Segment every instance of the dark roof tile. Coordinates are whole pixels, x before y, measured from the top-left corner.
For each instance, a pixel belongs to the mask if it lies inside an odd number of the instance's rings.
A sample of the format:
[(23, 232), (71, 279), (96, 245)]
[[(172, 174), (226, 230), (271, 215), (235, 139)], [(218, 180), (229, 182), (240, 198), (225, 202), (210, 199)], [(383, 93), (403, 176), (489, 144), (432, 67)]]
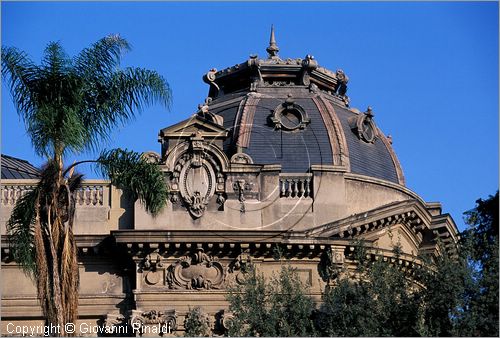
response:
[(35, 179), (39, 178), (40, 174), (40, 170), (31, 164), (27, 161), (7, 155), (1, 154), (1, 179)]

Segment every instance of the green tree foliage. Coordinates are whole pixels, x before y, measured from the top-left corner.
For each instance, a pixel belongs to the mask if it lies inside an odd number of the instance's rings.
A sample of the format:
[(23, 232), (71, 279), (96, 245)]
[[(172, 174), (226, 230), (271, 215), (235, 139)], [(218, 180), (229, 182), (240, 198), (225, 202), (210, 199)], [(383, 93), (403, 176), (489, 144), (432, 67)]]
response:
[(472, 268), (473, 274), (472, 282), (467, 285), (465, 299), (465, 308), (460, 325), (460, 330), (469, 336), (499, 336), (499, 237), (499, 195), (498, 190), (495, 195), (485, 200), (481, 199), (477, 200), (475, 208), (465, 213), (465, 220), (471, 227), (462, 233), (462, 241), (467, 250), (469, 263)]
[(466, 286), (471, 282), (471, 270), (469, 265), (467, 264), (466, 253), (461, 246), (446, 249), (442, 243), (438, 242), (441, 254), (435, 258), (423, 257), (423, 266), (416, 271), (415, 278), (422, 286), (416, 293), (416, 301), (421, 310), (420, 325), (419, 333), (423, 336), (458, 336), (463, 335), (457, 328), (464, 311), (464, 299)]
[(97, 160), (83, 161), (65, 168), (65, 159), (70, 154), (77, 155), (86, 150), (96, 150), (109, 136), (112, 129), (123, 124), (131, 119), (146, 106), (157, 102), (168, 107), (171, 97), (170, 90), (165, 80), (156, 72), (139, 68), (120, 69), (120, 60), (122, 53), (130, 48), (128, 42), (115, 34), (102, 39), (72, 58), (66, 55), (60, 43), (48, 43), (41, 65), (35, 64), (24, 52), (12, 47), (2, 47), (2, 75), (8, 84), (18, 113), (23, 121), (36, 154), (47, 159), (37, 186), (17, 202), (7, 224), (9, 240), (14, 259), (35, 281), (43, 313), (48, 323), (64, 327), (64, 323), (75, 322), (77, 317), (79, 277), (76, 246), (73, 230), (75, 206), (74, 192), (81, 186), (82, 176), (74, 173), (74, 166), (83, 162), (96, 162), (103, 173), (109, 175), (111, 182), (128, 191), (143, 202), (148, 210), (156, 214), (166, 202), (166, 191), (162, 175), (157, 166), (149, 163), (137, 153), (118, 149), (103, 152)]
[(301, 281), (296, 271), (289, 266), (283, 265), (278, 275), (273, 275), (271, 279), (266, 281), (262, 274), (258, 273), (253, 265), (248, 268), (243, 284), (231, 289), (228, 298), (230, 305), (230, 310), (234, 315), (229, 332), (229, 336), (309, 336), (314, 335), (314, 329), (311, 317), (314, 309), (313, 301), (307, 294), (307, 288)]
[[(327, 336), (413, 336), (418, 335), (418, 324), (419, 308), (415, 300), (412, 281), (402, 267), (392, 263), (390, 259), (384, 259), (379, 255), (377, 260), (366, 259), (367, 255), (362, 243), (358, 243), (358, 270), (355, 276), (345, 276), (336, 281), (336, 285), (327, 288), (324, 294), (323, 301), (317, 316), (316, 323), (321, 334)], [(394, 254), (394, 261), (397, 262), (399, 258), (397, 247)]]
[(206, 336), (210, 336), (210, 324), (207, 315), (203, 313), (200, 307), (193, 308), (195, 309), (190, 309), (186, 316), (184, 324), (185, 332), (185, 336), (191, 337)]

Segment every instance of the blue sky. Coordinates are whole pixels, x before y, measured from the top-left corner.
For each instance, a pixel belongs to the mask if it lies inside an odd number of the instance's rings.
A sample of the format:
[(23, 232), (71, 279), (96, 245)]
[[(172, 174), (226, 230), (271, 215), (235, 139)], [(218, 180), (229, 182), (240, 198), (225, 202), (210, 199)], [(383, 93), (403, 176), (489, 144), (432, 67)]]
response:
[[(174, 97), (172, 109), (168, 112), (160, 107), (152, 107), (127, 126), (118, 129), (105, 147), (122, 147), (138, 151), (159, 150), (157, 134), (160, 129), (186, 118), (193, 113), (208, 93), (208, 87), (200, 78), (211, 68), (221, 69), (245, 61), (251, 53), (265, 58), (271, 23), (276, 26), (276, 37), (282, 58), (299, 58), (312, 53), (321, 66), (334, 70), (341, 67), (350, 78), (348, 92), (352, 106), (363, 111), (369, 105), (373, 107), (376, 122), (384, 133), (393, 135), (393, 145), (403, 167), (408, 187), (418, 193), (425, 201), (442, 201), (444, 211), (452, 214), (460, 228), (464, 227), (461, 213), (473, 207), (476, 199), (494, 193), (498, 187), (498, 3), (494, 2), (346, 3), (327, 2), (251, 3), (91, 2), (62, 3), (58, 2), (2, 2), (2, 44), (17, 47), (28, 52), (37, 63), (48, 41), (60, 41), (70, 56), (110, 33), (119, 33), (131, 43), (134, 48), (123, 58), (123, 65), (139, 66), (156, 70), (166, 77), (172, 88)], [(42, 159), (35, 157), (23, 126), (16, 114), (7, 88), (2, 84), (2, 153), (26, 159), (37, 165), (42, 164)], [(80, 154), (77, 159), (90, 158), (93, 154)], [(96, 176), (90, 170), (87, 177)]]

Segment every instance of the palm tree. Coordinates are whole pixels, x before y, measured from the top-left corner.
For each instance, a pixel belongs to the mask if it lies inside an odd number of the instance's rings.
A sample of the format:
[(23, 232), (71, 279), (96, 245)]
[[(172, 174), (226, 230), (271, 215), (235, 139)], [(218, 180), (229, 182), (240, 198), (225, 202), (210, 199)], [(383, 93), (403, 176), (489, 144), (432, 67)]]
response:
[(137, 153), (119, 149), (102, 151), (97, 159), (90, 161), (82, 161), (65, 167), (64, 159), (70, 154), (76, 155), (86, 150), (97, 150), (113, 128), (130, 120), (146, 106), (157, 103), (169, 106), (171, 93), (167, 83), (157, 72), (139, 68), (120, 69), (120, 58), (123, 52), (130, 49), (126, 40), (115, 34), (102, 39), (72, 58), (68, 57), (59, 43), (49, 42), (40, 65), (33, 63), (25, 53), (13, 47), (2, 47), (2, 74), (8, 84), (18, 113), (24, 122), (36, 154), (47, 159), (37, 186), (18, 201), (7, 224), (9, 240), (14, 259), (36, 283), (39, 300), (47, 323), (61, 326), (60, 334), (65, 336), (64, 323), (75, 322), (77, 318), (79, 276), (77, 258), (77, 248), (73, 232), (75, 205), (74, 191), (82, 184), (82, 175), (74, 173), (75, 166), (84, 162), (94, 162), (102, 173), (110, 178), (111, 182), (143, 202), (147, 210), (153, 214), (158, 213), (166, 202), (167, 193), (162, 174), (157, 166), (148, 162)]

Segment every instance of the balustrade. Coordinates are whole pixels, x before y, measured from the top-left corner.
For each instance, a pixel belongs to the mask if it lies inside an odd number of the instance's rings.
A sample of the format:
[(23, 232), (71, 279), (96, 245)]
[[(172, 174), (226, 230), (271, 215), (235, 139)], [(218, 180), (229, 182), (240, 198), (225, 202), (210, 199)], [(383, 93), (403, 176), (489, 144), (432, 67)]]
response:
[[(78, 189), (74, 194), (77, 206), (90, 207), (96, 207), (103, 206), (104, 202), (104, 191), (110, 184), (104, 182), (98, 183), (84, 182), (81, 188)], [(37, 183), (35, 180), (17, 181), (12, 183), (7, 180), (3, 180), (0, 192), (1, 201), (0, 204), (3, 206), (14, 206), (20, 198), (30, 191), (34, 189)]]
[(285, 198), (312, 198), (312, 174), (293, 175), (287, 174), (281, 174), (279, 179), (280, 197)]

